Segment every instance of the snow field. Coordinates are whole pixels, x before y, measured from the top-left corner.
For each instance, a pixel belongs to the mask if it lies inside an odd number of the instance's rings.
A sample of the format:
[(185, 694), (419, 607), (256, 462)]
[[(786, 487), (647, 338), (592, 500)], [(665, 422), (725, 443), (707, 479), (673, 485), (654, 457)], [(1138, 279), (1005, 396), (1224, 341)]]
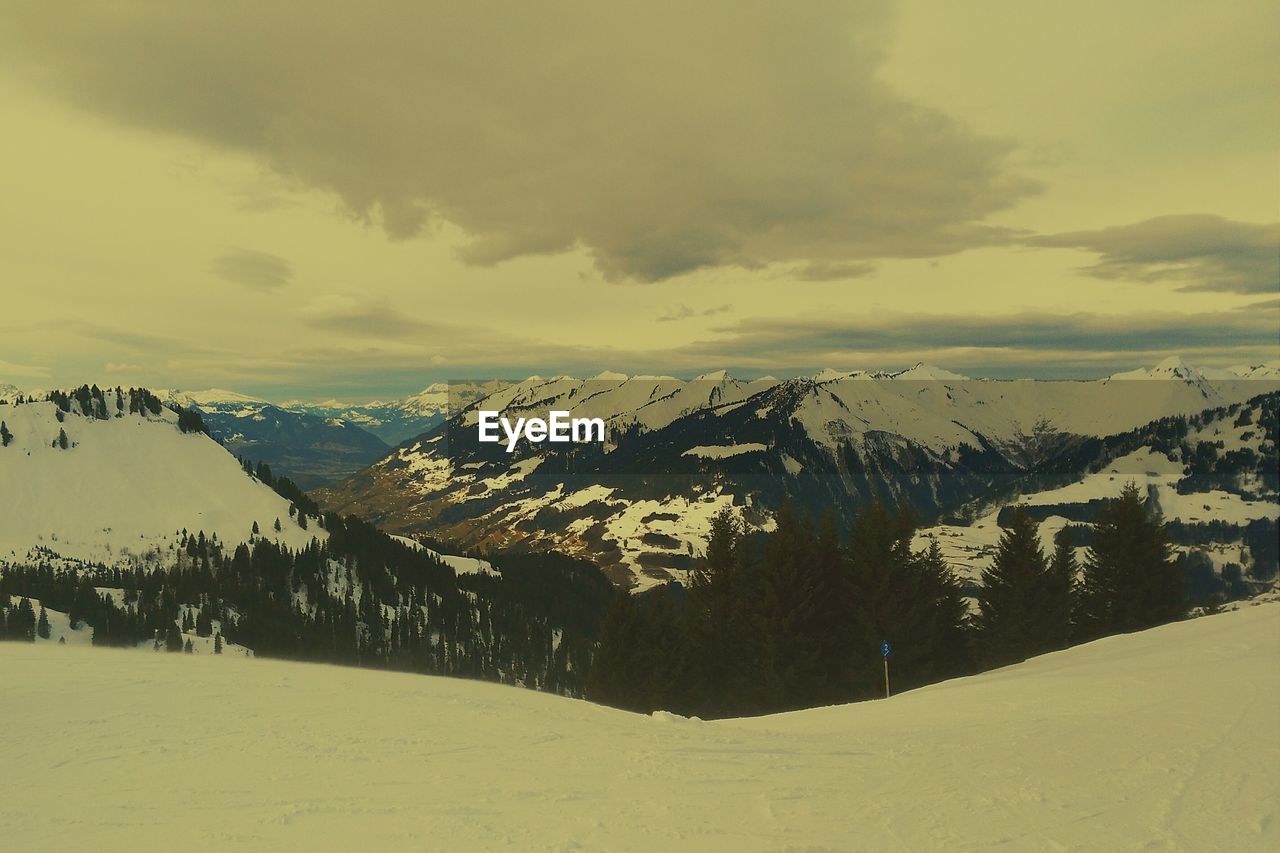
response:
[(1280, 605), (1267, 604), (1096, 642), (974, 677), (937, 684), (890, 699), (744, 720), (702, 722), (659, 713), (649, 718), (531, 691), (469, 681), (262, 660), (226, 667), (207, 657), (12, 643), (0, 644), (0, 667), (10, 688), (0, 693), (0, 725), (9, 734), (5, 765), (13, 771), (0, 776), (0, 835), (9, 849), (258, 850), (443, 849), (725, 851), (782, 850), (1268, 850), (1280, 842), (1280, 749), (1273, 732), (1280, 701)]
[[(22, 561), (30, 549), (42, 546), (67, 557), (119, 566), (153, 551), (167, 552), (181, 538), (177, 531), (216, 533), (225, 544), (248, 540), (255, 520), (263, 534), (295, 549), (305, 547), (314, 538), (328, 536), (317, 524), (303, 531), (289, 515), (289, 502), (244, 472), (235, 458), (206, 435), (181, 433), (173, 423), (177, 416), (165, 409), (159, 417), (125, 416), (101, 421), (69, 413), (61, 423), (55, 419), (56, 405), (46, 402), (0, 407), (0, 413), (15, 438), (0, 454), (0, 560)], [(64, 451), (50, 446), (63, 428), (73, 446)], [(278, 517), (283, 528), (278, 534), (272, 527)]]

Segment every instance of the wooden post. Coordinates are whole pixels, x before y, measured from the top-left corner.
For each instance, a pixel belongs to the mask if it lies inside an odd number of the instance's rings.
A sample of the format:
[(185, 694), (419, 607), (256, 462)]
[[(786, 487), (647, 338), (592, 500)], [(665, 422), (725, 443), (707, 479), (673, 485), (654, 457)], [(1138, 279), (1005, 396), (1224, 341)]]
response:
[(884, 666), (885, 694), (886, 698), (890, 698), (889, 670), (887, 657), (883, 658)]

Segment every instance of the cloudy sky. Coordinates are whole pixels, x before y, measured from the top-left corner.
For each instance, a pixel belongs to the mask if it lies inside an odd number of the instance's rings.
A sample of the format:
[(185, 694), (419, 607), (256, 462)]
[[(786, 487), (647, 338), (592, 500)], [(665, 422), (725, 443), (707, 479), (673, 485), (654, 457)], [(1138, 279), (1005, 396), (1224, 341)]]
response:
[(1177, 0), (900, 2), (494, 3), (381, 2), (275, 3), (55, 3), (8, 0), (0, 10), (0, 381), (31, 387), (91, 381), (191, 388), (219, 385), (267, 395), (359, 398), (407, 392), (444, 378), (612, 370), (690, 375), (724, 366), (748, 376), (905, 365), (921, 360), (988, 376), (1097, 376), (1176, 354), (1215, 367), (1280, 358), (1280, 21), (1270, 0)]

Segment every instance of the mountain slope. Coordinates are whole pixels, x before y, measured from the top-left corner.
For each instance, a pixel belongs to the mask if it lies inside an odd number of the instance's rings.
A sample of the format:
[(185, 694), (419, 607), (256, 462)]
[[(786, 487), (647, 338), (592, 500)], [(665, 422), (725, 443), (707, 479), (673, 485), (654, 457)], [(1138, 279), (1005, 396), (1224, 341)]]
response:
[[(74, 406), (66, 413), (49, 401), (0, 406), (0, 415), (14, 439), (0, 450), (0, 560), (24, 560), (33, 549), (47, 549), (68, 558), (124, 566), (172, 551), (184, 530), (214, 535), (231, 545), (249, 539), (255, 521), (262, 534), (294, 549), (303, 547), (324, 530), (302, 530), (290, 512), (290, 502), (247, 474), (226, 450), (204, 433), (179, 431), (177, 413), (163, 407), (157, 412), (127, 413), (117, 409), (115, 391), (108, 391), (107, 419), (85, 416)], [(68, 449), (54, 447), (61, 431), (68, 437)], [(275, 520), (281, 520), (281, 531), (274, 531)]]
[(427, 432), (446, 418), (451, 407), (460, 408), (509, 384), (499, 380), (472, 383), (461, 382), (431, 384), (421, 391), (404, 398), (386, 401), (378, 400), (362, 403), (345, 403), (335, 400), (317, 402), (293, 401), (280, 404), (285, 409), (329, 419), (336, 419), (355, 425), (376, 436), (390, 447)]
[(200, 392), (167, 391), (167, 398), (180, 405), (200, 411), (212, 435), (220, 440), (234, 454), (257, 462), (266, 462), (278, 473), (287, 475), (303, 488), (311, 488), (349, 476), (384, 455), (389, 449), (389, 444), (354, 423), (336, 417), (292, 410), (230, 391), (214, 389)]
[[(526, 380), (492, 394), (349, 480), (318, 493), (323, 504), (361, 513), (400, 533), (423, 532), (469, 546), (558, 548), (595, 559), (619, 585), (643, 588), (681, 577), (699, 559), (711, 517), (722, 507), (737, 506), (751, 526), (767, 530), (772, 512), (786, 496), (816, 514), (830, 509), (846, 520), (858, 506), (878, 498), (910, 504), (923, 519), (940, 517), (976, 500), (1001, 493), (1033, 466), (1087, 440), (1131, 430), (1163, 417), (1194, 413), (1243, 400), (1279, 386), (1275, 381), (1215, 381), (1166, 365), (1160, 381), (1133, 382), (1122, 379), (1062, 382), (968, 380), (935, 367), (922, 365), (896, 374), (823, 372), (818, 379), (738, 381), (720, 371), (689, 382), (662, 377)], [(552, 408), (605, 420), (609, 434), (605, 445), (524, 444), (508, 454), (502, 445), (478, 443), (476, 429), (479, 409), (497, 409), (509, 418), (543, 416)]]
[(1011, 482), (1006, 490), (976, 501), (946, 521), (917, 531), (917, 548), (937, 540), (952, 569), (961, 578), (974, 583), (993, 560), (1007, 509), (1015, 504), (1024, 504), (1039, 526), (1042, 547), (1051, 552), (1057, 532), (1070, 525), (1077, 549), (1088, 544), (1092, 522), (1104, 501), (1117, 496), (1126, 484), (1136, 483), (1165, 523), (1175, 549), (1197, 565), (1200, 588), (1188, 589), (1193, 598), (1202, 598), (1225, 580), (1240, 588), (1267, 586), (1280, 570), (1276, 525), (1280, 515), (1280, 468), (1276, 462), (1280, 440), (1280, 392), (1271, 392), (1238, 404), (1211, 409), (1194, 415), (1163, 418), (1126, 433), (1075, 443)]
[(357, 517), (317, 516), (315, 505), (290, 482), (272, 479), (263, 468), (252, 476), (222, 447), (203, 433), (198, 413), (167, 409), (156, 396), (136, 388), (120, 395), (84, 388), (70, 394), (52, 392), (49, 401), (0, 405), (6, 440), (0, 450), (0, 618), (0, 637), (33, 640), (38, 632), (31, 608), (45, 606), (62, 639), (133, 648), (157, 645), (179, 650), (189, 642), (207, 652), (216, 624), (227, 641), (262, 656), (308, 659), (487, 679), (556, 692), (580, 695), (611, 586), (595, 567), (557, 555), (488, 561), (441, 554), (416, 542), (392, 538)]
[(0, 667), (22, 701), (0, 701), (0, 727), (23, 735), (6, 744), (6, 766), (30, 771), (0, 779), (0, 828), (12, 848), (171, 849), (177, 837), (189, 849), (424, 849), (445, 844), (453, 849), (730, 850), (833, 849), (1102, 849), (1265, 850), (1280, 844), (1280, 747), (1271, 735), (1280, 698), (1280, 605), (1267, 604), (1091, 643), (975, 677), (947, 682), (879, 701), (744, 720), (702, 722), (664, 715), (639, 716), (562, 698), (472, 682), (289, 663), (0, 643)]

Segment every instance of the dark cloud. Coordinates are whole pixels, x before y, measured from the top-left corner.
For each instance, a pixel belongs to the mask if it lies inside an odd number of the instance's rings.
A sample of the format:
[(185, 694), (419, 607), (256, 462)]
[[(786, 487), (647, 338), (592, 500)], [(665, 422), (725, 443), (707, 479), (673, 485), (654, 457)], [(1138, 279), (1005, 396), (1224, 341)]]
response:
[(726, 313), (732, 310), (732, 304), (723, 304), (696, 311), (688, 305), (680, 304), (655, 318), (655, 322), (670, 322), (690, 318), (697, 316), (708, 317)]
[(794, 271), (795, 277), (805, 281), (829, 281), (863, 277), (871, 275), (877, 267), (872, 263), (863, 261), (820, 261), (804, 264)]
[[(529, 338), (516, 341), (521, 358), (511, 359), (509, 352), (497, 357), (499, 339), (488, 333), (461, 334), (455, 327), (446, 348), (448, 375), (456, 377), (488, 375), (497, 368), (504, 377), (526, 373), (591, 375), (608, 364), (624, 364), (629, 372), (700, 373), (712, 366), (727, 366), (740, 372), (785, 375), (831, 366), (854, 368), (902, 367), (923, 359), (982, 376), (1094, 376), (1155, 362), (1175, 352), (1202, 364), (1274, 360), (1280, 311), (1250, 306), (1244, 309), (1194, 314), (1151, 313), (1140, 319), (1083, 313), (1067, 316), (1027, 313), (994, 318), (977, 314), (949, 316), (915, 314), (786, 319), (754, 318), (720, 327), (715, 338), (669, 348), (639, 349), (580, 345)], [(407, 370), (430, 367), (421, 351), (402, 351), (377, 344), (362, 348), (336, 344), (331, 348), (292, 354), (319, 375), (335, 371)]]
[[(478, 265), (583, 246), (607, 276), (655, 280), (710, 266), (805, 262), (815, 274), (859, 275), (870, 258), (935, 256), (1008, 240), (1010, 233), (981, 223), (1035, 190), (1007, 169), (1008, 144), (975, 134), (941, 112), (912, 103), (884, 84), (878, 74), (889, 37), (886, 4), (869, 0), (612, 4), (575, 0), (514, 4), (431, 2), (312, 3), (304, 14), (287, 4), (133, 2), (57, 4), (21, 1), (6, 4), (0, 23), (0, 54), (37, 71), (41, 86), (117, 120), (189, 136), (255, 156), (285, 178), (336, 192), (356, 214), (378, 222), (394, 237), (412, 237), (436, 217), (459, 225), (472, 239), (462, 257)], [(230, 272), (258, 287), (278, 285), (281, 273), (232, 259)]]
[(1031, 245), (1081, 249), (1098, 254), (1098, 262), (1082, 269), (1088, 274), (1105, 279), (1171, 284), (1183, 290), (1249, 293), (1273, 293), (1280, 290), (1280, 223), (1257, 224), (1234, 221), (1211, 215), (1168, 215), (1129, 225), (1042, 236), (1028, 240)]
[(459, 327), (428, 322), (409, 315), (385, 300), (330, 295), (318, 298), (298, 311), (303, 322), (315, 329), (366, 339), (403, 339), (424, 338), (430, 335), (457, 335), (463, 330)]
[(211, 263), (211, 268), (214, 273), (224, 279), (251, 289), (264, 291), (277, 289), (288, 284), (292, 277), (292, 266), (286, 259), (270, 253), (250, 249), (236, 248), (215, 257)]
[(681, 349), (682, 355), (695, 362), (773, 364), (781, 368), (823, 364), (842, 353), (855, 354), (879, 353), (909, 357), (919, 353), (947, 349), (985, 352), (990, 363), (1044, 359), (1047, 353), (1069, 352), (1089, 356), (1114, 354), (1250, 348), (1274, 352), (1280, 315), (1273, 309), (1250, 306), (1239, 310), (1193, 314), (1149, 313), (1139, 317), (1115, 317), (1084, 313), (1061, 315), (1030, 313), (999, 317), (975, 315), (890, 315), (782, 320), (758, 318), (719, 328), (720, 339), (703, 341)]
[(671, 309), (655, 318), (655, 322), (670, 322), (689, 318), (695, 316), (695, 312), (690, 306), (681, 304)]

